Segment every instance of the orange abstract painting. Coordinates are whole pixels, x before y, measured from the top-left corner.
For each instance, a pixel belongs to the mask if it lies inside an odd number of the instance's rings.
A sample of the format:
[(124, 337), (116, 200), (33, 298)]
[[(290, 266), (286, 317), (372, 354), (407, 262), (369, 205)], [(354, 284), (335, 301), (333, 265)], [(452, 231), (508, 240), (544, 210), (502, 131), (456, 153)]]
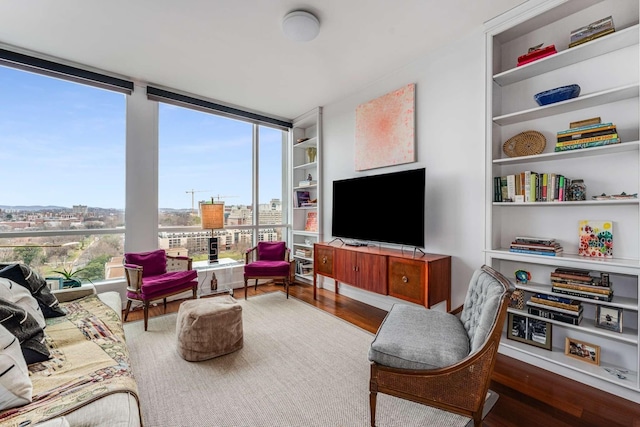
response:
[(411, 84), (358, 106), (356, 112), (355, 170), (359, 171), (407, 163), (415, 162), (415, 84)]

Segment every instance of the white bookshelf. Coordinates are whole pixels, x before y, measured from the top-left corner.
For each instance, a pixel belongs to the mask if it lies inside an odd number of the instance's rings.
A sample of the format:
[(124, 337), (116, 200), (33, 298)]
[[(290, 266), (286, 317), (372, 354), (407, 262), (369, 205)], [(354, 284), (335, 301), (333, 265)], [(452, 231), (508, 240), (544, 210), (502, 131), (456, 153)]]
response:
[[(611, 303), (576, 297), (583, 305), (583, 318), (578, 326), (532, 315), (526, 310), (508, 309), (512, 313), (548, 322), (552, 341), (552, 351), (507, 338), (510, 326), (505, 324), (505, 333), (499, 349), (501, 353), (636, 402), (640, 402), (640, 366), (638, 305), (640, 268), (640, 204), (637, 199), (620, 199), (593, 200), (592, 196), (604, 194), (638, 193), (640, 186), (640, 163), (639, 6), (636, 0), (532, 0), (487, 24), (486, 37), (487, 67), (486, 146), (485, 262), (512, 279), (513, 285), (525, 291), (525, 300), (534, 294), (552, 294), (550, 273), (560, 266), (610, 273), (615, 294)], [(546, 202), (514, 203), (493, 201), (493, 178), (529, 170), (544, 173), (560, 173), (571, 179), (583, 179), (587, 186), (587, 200), (580, 202)], [(569, 128), (569, 123), (593, 117), (615, 123), (622, 142), (618, 144), (563, 152), (554, 152), (556, 133)], [(578, 255), (578, 220), (612, 220), (614, 225), (614, 259), (588, 259)], [(504, 142), (526, 129), (543, 133), (548, 143), (541, 154), (509, 158), (502, 150)], [(553, 237), (563, 246), (564, 252), (559, 256), (532, 255), (509, 252), (509, 245), (515, 236)], [(570, 31), (610, 15), (617, 30), (611, 34), (569, 49)], [(566, 337), (591, 343), (601, 348), (600, 365), (589, 364), (563, 354)], [(576, 83), (581, 87), (580, 97), (539, 107), (532, 98), (537, 92)], [(622, 333), (596, 327), (595, 314), (598, 305), (622, 309)], [(558, 53), (519, 67), (516, 58), (538, 43), (555, 44)], [(526, 284), (515, 284), (514, 272), (521, 269), (531, 272), (532, 281)], [(607, 369), (618, 369), (625, 372), (623, 379), (611, 374)]]
[[(293, 258), (296, 262), (296, 279), (309, 283), (312, 282), (313, 258), (313, 244), (318, 242), (321, 234), (321, 206), (322, 202), (321, 181), (322, 170), (321, 166), (322, 138), (322, 108), (319, 107), (294, 119), (291, 135), (291, 174), (292, 190), (290, 207), (291, 225), (289, 240)], [(308, 192), (311, 200), (317, 200), (315, 206), (298, 206), (297, 199), (297, 193), (303, 191)], [(306, 221), (309, 213), (315, 213), (317, 217), (318, 231), (305, 230)], [(311, 252), (309, 256), (296, 255), (296, 249), (304, 249)], [(308, 148), (316, 148), (316, 154), (315, 159), (310, 159), (308, 155)], [(310, 174), (314, 183), (302, 185), (300, 183), (306, 180)], [(302, 265), (306, 266), (306, 271), (302, 272)], [(306, 139), (300, 143), (297, 139)]]

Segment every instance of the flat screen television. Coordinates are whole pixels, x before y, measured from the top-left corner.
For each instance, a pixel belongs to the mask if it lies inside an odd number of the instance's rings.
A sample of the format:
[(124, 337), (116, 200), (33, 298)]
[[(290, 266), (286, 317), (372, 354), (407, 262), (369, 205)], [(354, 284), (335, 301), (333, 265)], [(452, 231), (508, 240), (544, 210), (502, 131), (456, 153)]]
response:
[(332, 236), (353, 240), (346, 243), (355, 244), (371, 241), (412, 246), (424, 248), (425, 220), (425, 168), (333, 181)]

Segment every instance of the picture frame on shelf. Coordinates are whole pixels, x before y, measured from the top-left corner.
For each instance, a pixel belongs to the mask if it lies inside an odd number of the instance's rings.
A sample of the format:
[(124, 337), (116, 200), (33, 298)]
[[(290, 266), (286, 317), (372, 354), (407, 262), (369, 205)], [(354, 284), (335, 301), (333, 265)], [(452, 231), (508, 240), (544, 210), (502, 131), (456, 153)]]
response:
[(599, 346), (575, 339), (566, 336), (565, 343), (565, 355), (591, 364), (600, 365), (600, 346)]
[(622, 308), (606, 306), (596, 305), (596, 313), (595, 326), (599, 328), (610, 330), (615, 332), (622, 333), (622, 318), (623, 310)]
[(552, 350), (552, 324), (543, 320), (533, 318), (515, 313), (508, 313), (507, 334), (507, 338), (521, 342), (548, 350)]

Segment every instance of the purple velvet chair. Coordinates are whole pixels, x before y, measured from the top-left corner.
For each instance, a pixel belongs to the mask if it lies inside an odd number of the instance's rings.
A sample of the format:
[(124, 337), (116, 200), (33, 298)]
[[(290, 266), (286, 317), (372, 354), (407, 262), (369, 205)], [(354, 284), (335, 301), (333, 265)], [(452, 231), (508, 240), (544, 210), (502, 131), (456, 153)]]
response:
[(289, 287), (293, 270), (293, 262), (290, 258), (290, 251), (286, 246), (285, 242), (259, 242), (258, 245), (250, 249), (245, 253), (244, 282), (245, 299), (247, 299), (247, 285), (249, 279), (255, 279), (255, 289), (257, 289), (258, 279), (271, 279), (275, 281), (282, 281), (286, 289), (287, 299), (289, 296)]
[(193, 299), (197, 298), (197, 290), (198, 284), (196, 271), (192, 269), (192, 258), (167, 256), (165, 251), (161, 249), (153, 251), (138, 253), (124, 253), (124, 265), (127, 282), (127, 304), (124, 317), (126, 321), (133, 301), (143, 302), (144, 312), (144, 330), (147, 331), (149, 305), (151, 301), (163, 299), (165, 313), (166, 311), (166, 298), (192, 289)]

